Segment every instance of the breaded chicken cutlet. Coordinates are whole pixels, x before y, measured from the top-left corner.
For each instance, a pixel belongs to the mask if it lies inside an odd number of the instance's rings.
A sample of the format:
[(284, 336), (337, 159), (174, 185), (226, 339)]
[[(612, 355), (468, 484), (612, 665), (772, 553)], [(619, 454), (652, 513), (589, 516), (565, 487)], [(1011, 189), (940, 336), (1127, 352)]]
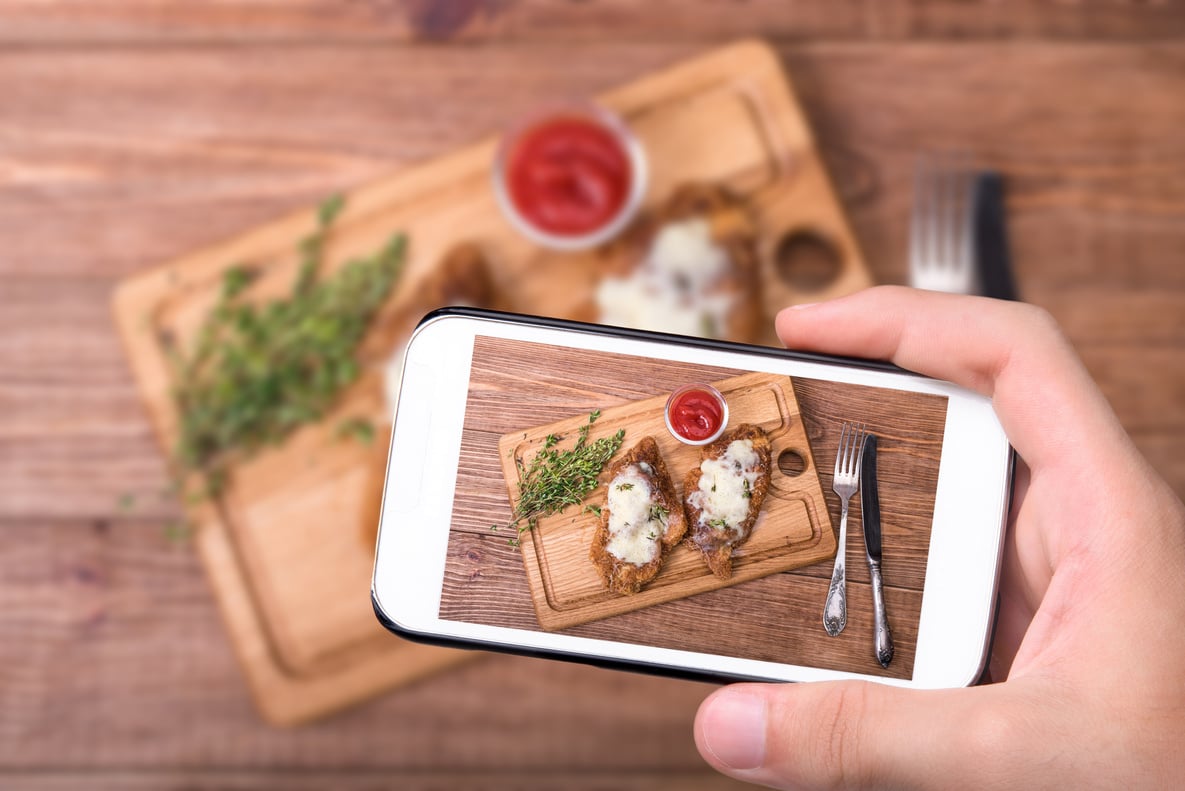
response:
[(688, 533), (686, 541), (700, 551), (712, 572), (722, 580), (732, 576), (732, 554), (734, 549), (748, 539), (759, 514), (769, 486), (771, 475), (771, 441), (763, 429), (750, 424), (743, 424), (702, 449), (700, 464), (688, 473), (684, 481), (683, 498)]
[(684, 512), (654, 437), (646, 436), (610, 467), (605, 488), (606, 498), (590, 550), (590, 557), (608, 588), (619, 594), (633, 594), (657, 576), (668, 553), (683, 538), (685, 531)]

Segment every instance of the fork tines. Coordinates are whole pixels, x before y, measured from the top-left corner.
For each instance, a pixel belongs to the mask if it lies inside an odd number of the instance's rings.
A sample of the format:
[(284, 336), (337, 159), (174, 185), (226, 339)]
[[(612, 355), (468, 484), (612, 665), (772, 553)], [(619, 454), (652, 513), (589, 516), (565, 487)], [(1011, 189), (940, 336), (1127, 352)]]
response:
[(833, 476), (835, 485), (846, 485), (854, 487), (858, 478), (860, 461), (865, 433), (865, 424), (845, 422), (842, 427)]
[(958, 158), (922, 157), (915, 166), (913, 207), (911, 221), (909, 262), (911, 283), (915, 288), (958, 293), (975, 293), (978, 286), (974, 256), (974, 228), (977, 173)]

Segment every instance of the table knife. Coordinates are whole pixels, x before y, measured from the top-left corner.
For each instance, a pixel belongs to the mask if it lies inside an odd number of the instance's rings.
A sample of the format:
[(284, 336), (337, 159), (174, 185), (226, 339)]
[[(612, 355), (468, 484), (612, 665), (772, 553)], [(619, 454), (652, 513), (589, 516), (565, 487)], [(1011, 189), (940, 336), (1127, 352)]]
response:
[(1004, 182), (1001, 174), (994, 171), (983, 171), (977, 176), (975, 189), (973, 238), (981, 292), (984, 296), (1014, 301), (1019, 299), (1013, 273), (1009, 247), (1004, 196)]
[(876, 658), (882, 667), (888, 667), (894, 652), (891, 632), (886, 614), (881, 567), (882, 559), (882, 536), (877, 479), (877, 437), (869, 433), (864, 443), (860, 476), (862, 521), (868, 566), (870, 570), (874, 605), (875, 629), (875, 648)]

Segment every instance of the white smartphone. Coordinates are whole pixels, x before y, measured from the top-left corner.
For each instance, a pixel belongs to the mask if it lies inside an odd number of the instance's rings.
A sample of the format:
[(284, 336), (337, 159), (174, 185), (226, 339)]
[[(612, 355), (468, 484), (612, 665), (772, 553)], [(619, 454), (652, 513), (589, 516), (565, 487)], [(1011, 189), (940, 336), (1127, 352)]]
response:
[[(989, 649), (1011, 480), (1013, 453), (988, 399), (955, 385), (879, 363), (479, 310), (448, 309), (427, 315), (409, 342), (391, 440), (372, 588), (373, 605), (384, 626), (406, 638), (440, 644), (530, 654), (701, 679), (791, 681), (862, 678), (918, 688), (963, 687), (979, 679)], [(846, 423), (877, 436), (876, 498), (859, 489), (850, 497), (845, 546), (838, 543), (843, 502), (832, 486)], [(879, 500), (884, 606), (895, 650), (886, 667), (876, 658), (874, 594), (863, 525), (873, 522), (869, 500)], [(839, 554), (845, 564), (846, 626), (835, 637), (825, 630), (823, 612)], [(686, 385), (721, 399), (707, 403), (671, 401)], [(640, 501), (622, 476), (641, 472), (647, 483)]]

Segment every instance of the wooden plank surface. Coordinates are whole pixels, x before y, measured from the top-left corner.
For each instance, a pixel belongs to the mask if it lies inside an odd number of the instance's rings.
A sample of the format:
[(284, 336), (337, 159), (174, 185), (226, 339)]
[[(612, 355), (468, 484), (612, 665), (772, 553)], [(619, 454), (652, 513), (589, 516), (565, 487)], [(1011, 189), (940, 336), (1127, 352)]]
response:
[(630, 17), (617, 2), (502, 4), (524, 15), (514, 36), (477, 13), (457, 28), (483, 46), (399, 46), (399, 4), (325, 7), (283, 4), (16, 1), (0, 8), (0, 236), (0, 595), (6, 606), (0, 620), (0, 786), (20, 788), (528, 787), (565, 785), (712, 788), (733, 787), (706, 771), (690, 743), (690, 718), (708, 686), (497, 656), (302, 730), (278, 733), (259, 724), (192, 548), (165, 540), (163, 526), (179, 514), (106, 309), (114, 280), (480, 137), (548, 98), (597, 91), (736, 34), (774, 34), (878, 281), (904, 282), (910, 167), (921, 147), (971, 150), (1009, 176), (1010, 227), (1021, 293), (1059, 318), (1139, 446), (1180, 494), (1185, 494), (1185, 140), (1185, 55), (1179, 2), (1071, 4), (923, 3), (747, 3), (746, 12), (705, 1), (697, 14)]
[(789, 6), (780, 0), (749, 0), (740, 8), (720, 0), (685, 0), (676, 5), (615, 0), (585, 0), (579, 3), (545, 0), (415, 0), (339, 4), (330, 0), (281, 0), (265, 3), (237, 0), (200, 4), (174, 0), (9, 0), (0, 14), (0, 36), (47, 43), (87, 41), (187, 42), (195, 40), (244, 41), (370, 41), (441, 40), (480, 41), (596, 40), (611, 30), (618, 37), (712, 41), (757, 33), (771, 37), (873, 40), (1012, 38), (1139, 40), (1168, 38), (1185, 34), (1185, 6), (1178, 0), (1082, 0), (1070, 4), (1043, 0), (1013, 0), (1007, 4), (950, 0), (885, 0), (839, 3), (828, 0), (800, 0)]
[(520, 791), (550, 791), (560, 788), (570, 791), (590, 791), (644, 789), (678, 789), (682, 791), (718, 791), (745, 787), (718, 774), (702, 771), (643, 770), (634, 772), (586, 770), (576, 774), (568, 772), (511, 770), (504, 772), (441, 770), (416, 771), (395, 773), (381, 770), (259, 771), (239, 770), (212, 771), (179, 769), (171, 771), (54, 772), (32, 775), (0, 772), (0, 783), (15, 782), (25, 791), (64, 791), (83, 788), (93, 791), (137, 791), (166, 788), (182, 788), (186, 791), (251, 791), (281, 788), (291, 791), (321, 791), (327, 788), (343, 791), (389, 791), (395, 782), (400, 791), (438, 791), (442, 789), (479, 789), (508, 788)]
[[(583, 767), (587, 772), (649, 773), (656, 765), (691, 774), (702, 767), (687, 737), (686, 722), (708, 686), (520, 658), (489, 656), (456, 671), (444, 687), (429, 682), (307, 728), (279, 730), (263, 726), (254, 711), (196, 559), (189, 545), (170, 542), (153, 522), (125, 520), (100, 523), (38, 522), (5, 525), (6, 551), (0, 555), (0, 596), (9, 610), (0, 624), (0, 659), (5, 669), (0, 694), (0, 763), (3, 775), (46, 768), (78, 775), (161, 771), (165, 767), (236, 770), (265, 788), (268, 766), (342, 771), (387, 771), (389, 782), (399, 786), (399, 773), (553, 772)], [(640, 747), (606, 767), (594, 744), (619, 740), (634, 740)], [(507, 743), (478, 737), (485, 729), (515, 734)], [(457, 691), (446, 703), (440, 696), (451, 684)], [(593, 742), (575, 743), (570, 735), (580, 732)]]

